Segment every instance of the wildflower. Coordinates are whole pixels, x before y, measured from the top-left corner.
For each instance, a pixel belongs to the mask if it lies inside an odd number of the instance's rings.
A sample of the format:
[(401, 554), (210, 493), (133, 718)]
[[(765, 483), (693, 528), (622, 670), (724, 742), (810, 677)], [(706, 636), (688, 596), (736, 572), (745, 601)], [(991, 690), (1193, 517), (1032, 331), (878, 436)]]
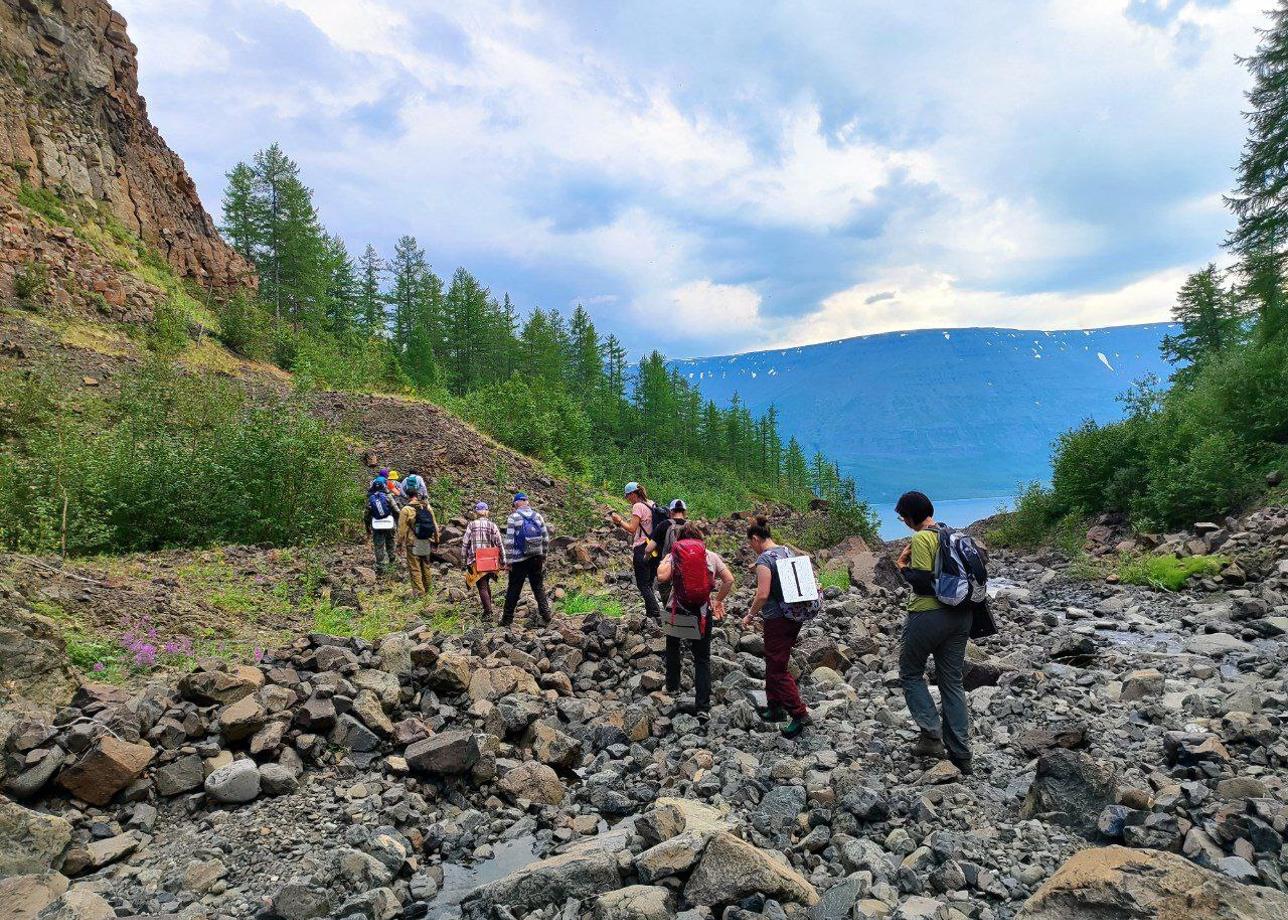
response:
[(96, 661), (93, 666), (93, 670), (96, 672), (101, 672), (105, 670), (105, 666), (104, 662), (100, 661)]
[(151, 667), (155, 665), (157, 649), (154, 645), (147, 643), (141, 643), (134, 651), (134, 661), (136, 666), (143, 667)]
[(253, 651), (253, 655), (255, 663), (258, 664), (262, 662), (264, 655), (264, 650), (259, 647), (255, 647)]

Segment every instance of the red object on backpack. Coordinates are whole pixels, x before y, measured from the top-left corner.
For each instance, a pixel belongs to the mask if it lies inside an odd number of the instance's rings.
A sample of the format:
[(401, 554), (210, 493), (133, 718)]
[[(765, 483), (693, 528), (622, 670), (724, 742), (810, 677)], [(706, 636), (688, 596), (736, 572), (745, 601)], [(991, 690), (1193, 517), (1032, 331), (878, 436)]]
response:
[(712, 575), (707, 565), (706, 548), (702, 541), (694, 539), (679, 539), (672, 545), (671, 556), (673, 594), (674, 603), (680, 607), (695, 611), (700, 609), (708, 603), (715, 587)]

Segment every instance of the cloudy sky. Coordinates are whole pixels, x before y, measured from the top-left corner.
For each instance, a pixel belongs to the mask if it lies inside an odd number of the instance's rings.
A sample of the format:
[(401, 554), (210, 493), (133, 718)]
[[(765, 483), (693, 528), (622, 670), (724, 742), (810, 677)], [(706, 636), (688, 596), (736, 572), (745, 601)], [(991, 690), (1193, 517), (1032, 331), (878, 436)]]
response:
[(463, 265), (523, 306), (569, 308), (580, 301), (636, 351), (658, 346), (673, 356), (718, 353), (906, 328), (983, 325), (1061, 328), (1149, 321), (1165, 317), (1183, 275), (1218, 256), (1228, 219), (1221, 205), (1241, 143), (1244, 74), (1233, 59), (1252, 50), (1266, 0), (993, 0), (986, 2), (577, 2), (357, 0), (116, 0), (140, 49), (141, 82), (154, 122), (187, 163), (210, 210), (217, 213), (226, 170), (274, 140), (300, 163), (328, 228), (343, 235), (356, 255), (369, 240), (387, 254), (400, 233), (415, 234), (441, 275)]

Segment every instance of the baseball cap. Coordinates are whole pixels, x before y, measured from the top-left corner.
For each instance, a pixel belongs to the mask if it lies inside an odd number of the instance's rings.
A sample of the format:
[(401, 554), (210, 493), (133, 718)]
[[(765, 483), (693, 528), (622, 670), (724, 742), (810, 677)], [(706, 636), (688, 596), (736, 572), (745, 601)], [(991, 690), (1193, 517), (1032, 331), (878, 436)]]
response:
[(623, 494), (628, 495), (639, 490), (639, 483), (632, 481), (627, 483)]
[(517, 502), (527, 500), (527, 495), (523, 492), (516, 492), (512, 500), (517, 503)]
[(480, 501), (475, 504), (474, 509), (477, 512), (481, 512), (488, 511), (489, 507), (487, 503)]
[(687, 511), (687, 506), (683, 500), (677, 498), (670, 502), (668, 509), (670, 511), (683, 510)]

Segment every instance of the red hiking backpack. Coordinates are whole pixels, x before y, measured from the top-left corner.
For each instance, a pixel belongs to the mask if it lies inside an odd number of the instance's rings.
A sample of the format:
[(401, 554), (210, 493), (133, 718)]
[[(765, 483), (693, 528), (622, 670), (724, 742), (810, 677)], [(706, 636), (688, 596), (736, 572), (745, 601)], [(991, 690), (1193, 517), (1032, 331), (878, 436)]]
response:
[(671, 551), (672, 578), (673, 588), (672, 596), (674, 605), (681, 609), (692, 612), (700, 611), (708, 604), (715, 587), (713, 578), (707, 565), (706, 548), (702, 541), (695, 539), (679, 539), (673, 545)]

